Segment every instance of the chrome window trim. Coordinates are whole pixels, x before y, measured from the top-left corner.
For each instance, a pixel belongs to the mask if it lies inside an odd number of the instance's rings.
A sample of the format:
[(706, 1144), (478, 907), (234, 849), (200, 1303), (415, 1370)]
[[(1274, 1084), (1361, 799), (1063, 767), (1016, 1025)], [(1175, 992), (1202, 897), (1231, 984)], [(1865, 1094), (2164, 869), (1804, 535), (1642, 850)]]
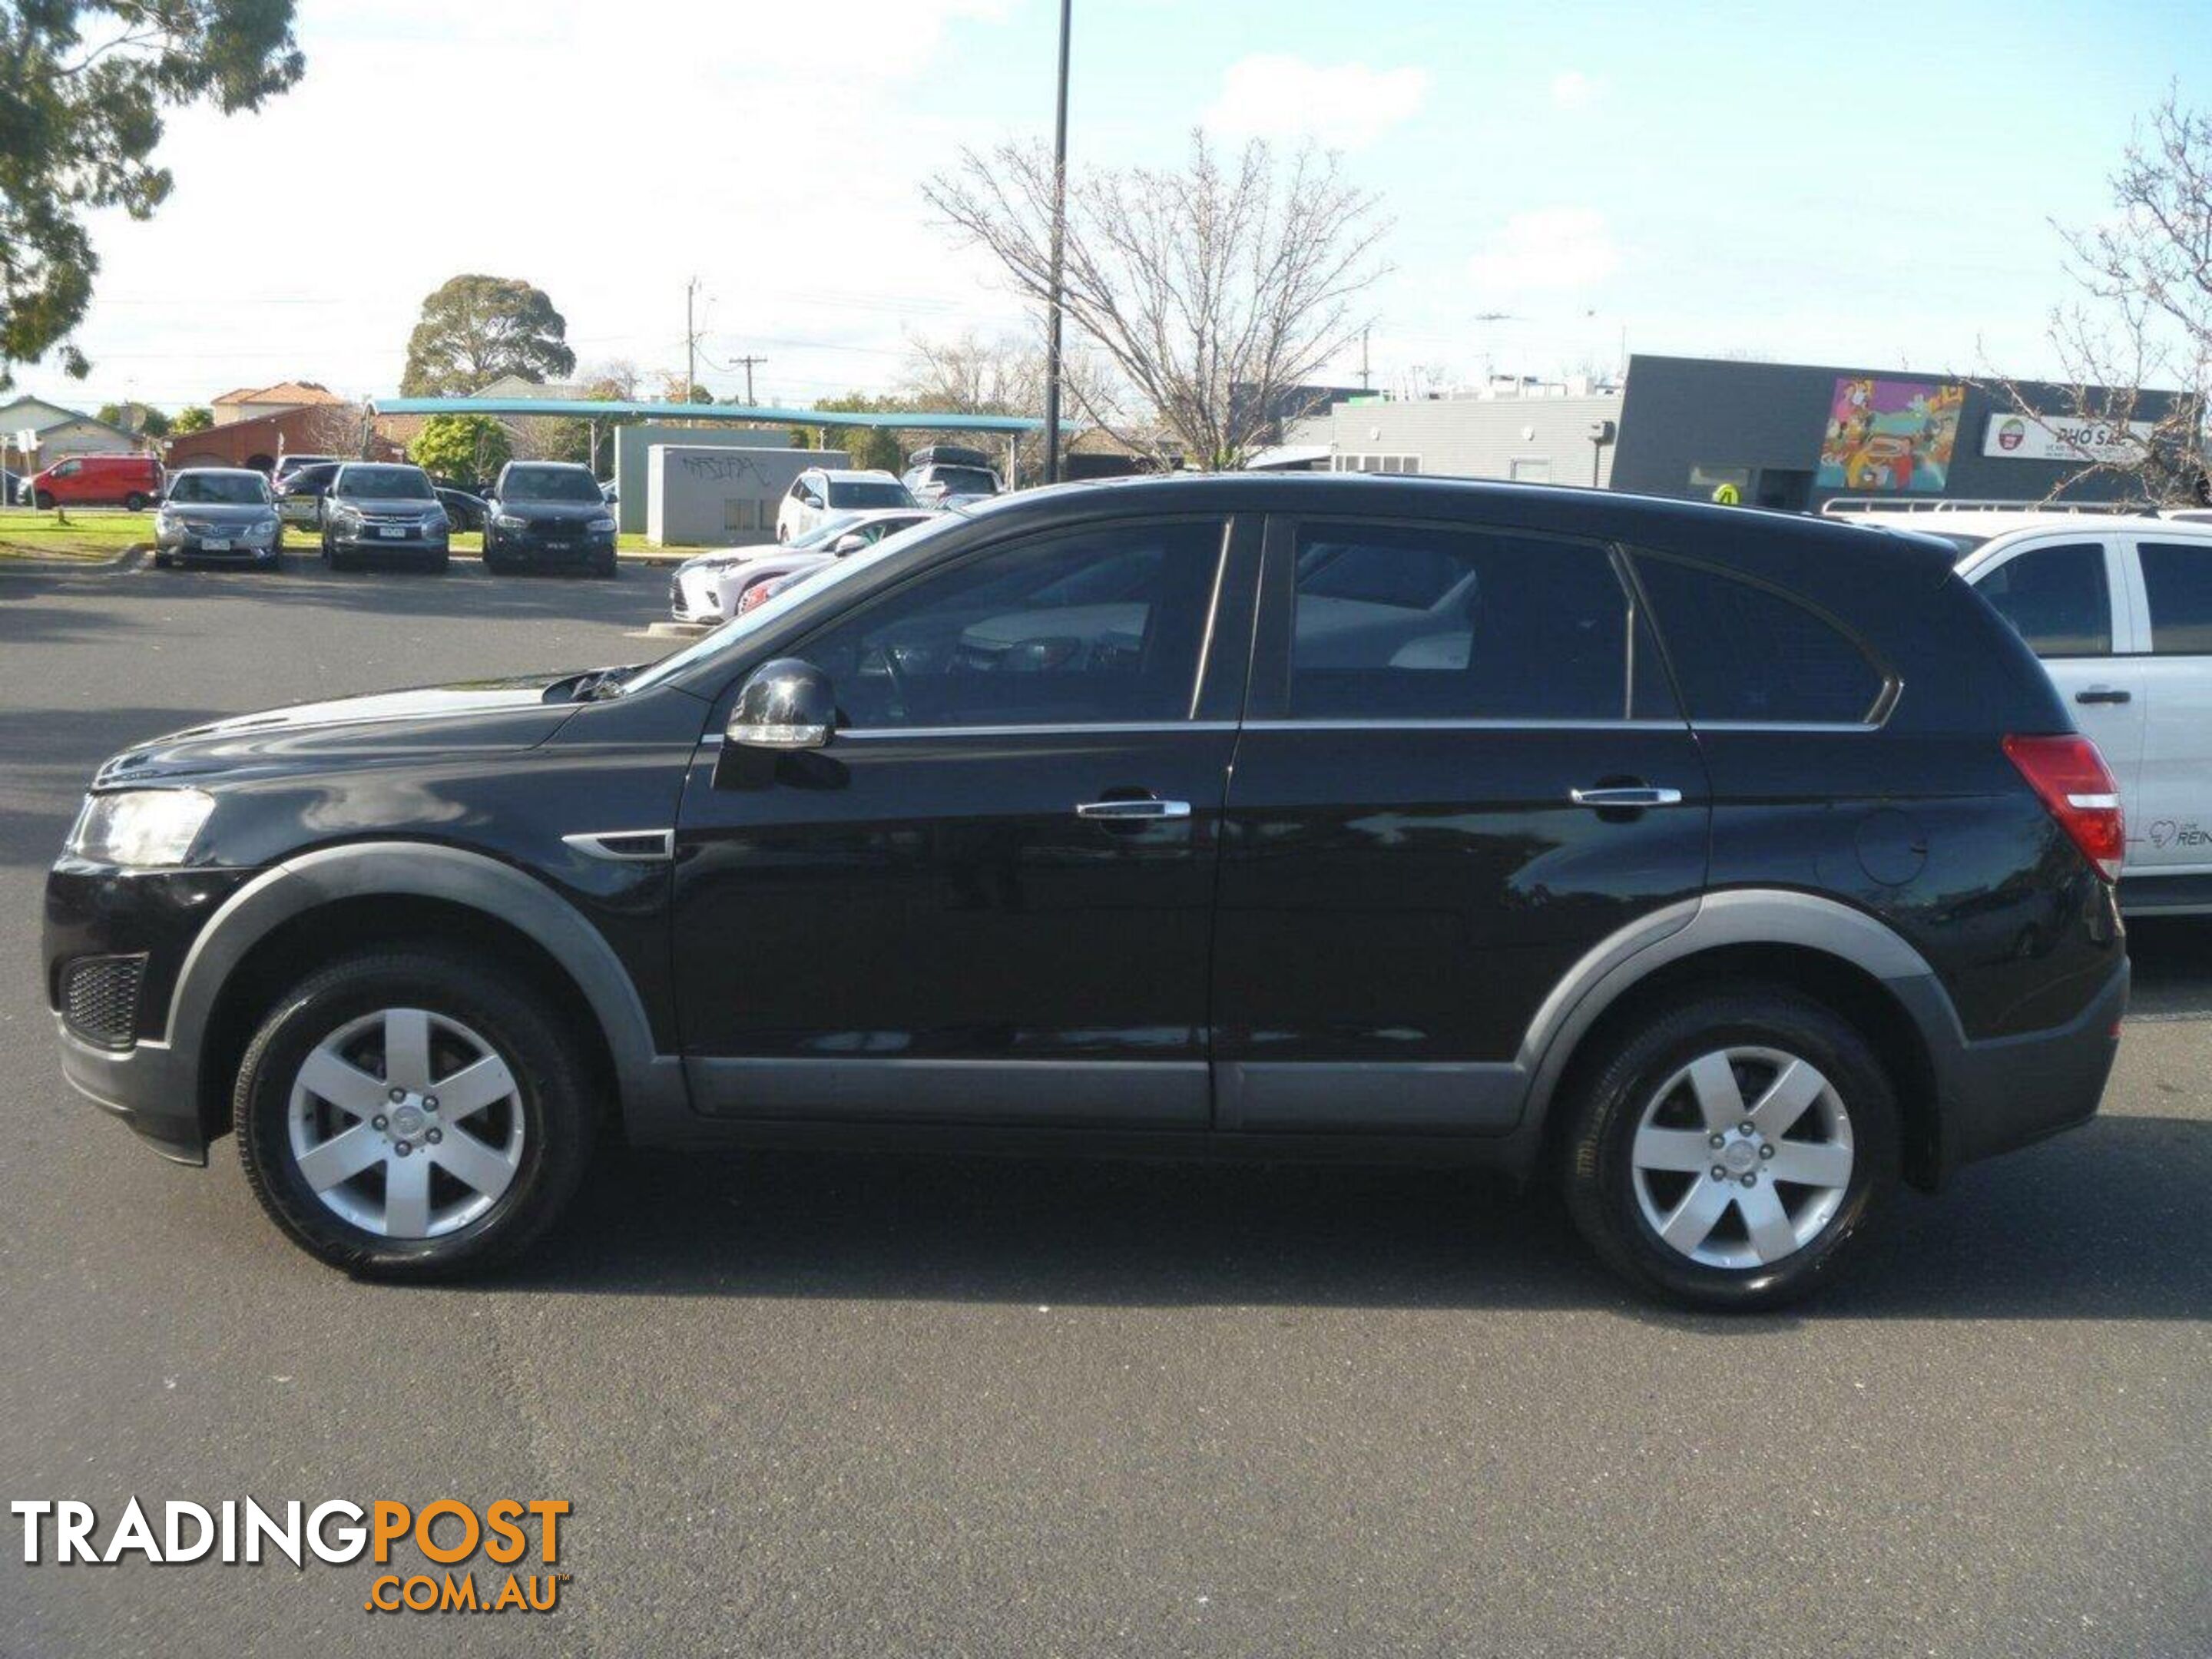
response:
[(1231, 720), (1202, 721), (1183, 720), (1151, 722), (1076, 723), (862, 728), (837, 728), (832, 738), (871, 741), (919, 738), (1097, 735), (1234, 732), (1238, 723)]
[(1524, 719), (1484, 717), (1439, 717), (1395, 719), (1333, 718), (1259, 718), (1244, 722), (1247, 730), (1305, 731), (1504, 730), (1596, 731), (1638, 730), (1682, 732), (1691, 728), (1684, 720), (1532, 717)]
[(1875, 733), (1882, 729), (1886, 720), (1868, 722), (1812, 722), (1730, 720), (1691, 721), (1692, 729), (1698, 731), (1803, 733)]

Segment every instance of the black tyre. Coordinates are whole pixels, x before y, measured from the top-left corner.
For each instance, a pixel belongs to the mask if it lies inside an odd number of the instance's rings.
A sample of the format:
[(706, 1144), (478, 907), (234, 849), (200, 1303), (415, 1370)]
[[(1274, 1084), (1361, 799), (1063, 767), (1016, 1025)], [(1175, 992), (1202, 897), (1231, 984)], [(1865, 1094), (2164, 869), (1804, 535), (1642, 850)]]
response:
[(33, 504), (38, 510), (49, 511), (54, 509), (55, 499), (50, 491), (38, 490), (33, 493)]
[(1837, 1261), (1894, 1193), (1899, 1167), (1898, 1108), (1891, 1079), (1858, 1030), (1821, 1004), (1794, 993), (1747, 985), (1715, 988), (1656, 1010), (1581, 1073), (1584, 1083), (1572, 1102), (1563, 1182), (1575, 1223), (1606, 1262), (1638, 1286), (1698, 1307), (1745, 1311), (1784, 1305), (1834, 1278)]
[(427, 568), (432, 574), (445, 574), (450, 570), (450, 556), (448, 553), (441, 551), (432, 558)]
[(594, 577), (602, 580), (613, 580), (617, 578), (619, 572), (617, 555), (611, 552), (593, 566), (592, 573)]
[(153, 564), (158, 569), (165, 569), (172, 568), (174, 562), (173, 556), (167, 552), (157, 550), (154, 555)]
[(143, 511), (147, 504), (147, 496), (136, 491), (126, 495), (123, 504), (128, 510), (135, 513)]
[(367, 1277), (429, 1280), (472, 1272), (520, 1254), (545, 1233), (574, 1194), (589, 1157), (595, 1115), (581, 1088), (589, 1071), (554, 1011), (520, 981), (489, 963), (436, 945), (374, 951), (333, 962), (281, 999), (265, 1018), (242, 1060), (234, 1096), (234, 1121), (246, 1176), (265, 1210), (295, 1242), (327, 1263)]

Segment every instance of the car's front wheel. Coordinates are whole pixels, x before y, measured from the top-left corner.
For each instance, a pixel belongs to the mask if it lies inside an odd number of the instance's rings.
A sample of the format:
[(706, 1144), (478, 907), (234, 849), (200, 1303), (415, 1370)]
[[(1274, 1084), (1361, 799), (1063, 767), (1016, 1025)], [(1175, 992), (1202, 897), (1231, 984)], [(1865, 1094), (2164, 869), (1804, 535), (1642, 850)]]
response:
[(1702, 1307), (1751, 1310), (1788, 1304), (1832, 1278), (1838, 1259), (1895, 1188), (1899, 1160), (1898, 1105), (1886, 1070), (1857, 1030), (1823, 1005), (1793, 993), (1748, 986), (1706, 993), (1663, 1007), (1620, 1036), (1584, 1077), (1570, 1127), (1564, 1178), (1569, 1206), (1579, 1228), (1607, 1262), (1637, 1285)]
[(477, 1270), (523, 1251), (546, 1231), (574, 1194), (589, 1154), (594, 1115), (583, 1086), (591, 1072), (544, 1000), (493, 963), (429, 946), (368, 951), (332, 963), (278, 1001), (264, 1019), (243, 1058), (234, 1097), (234, 1124), (246, 1178), (270, 1215), (296, 1243), (326, 1262), (368, 1277), (433, 1279)]

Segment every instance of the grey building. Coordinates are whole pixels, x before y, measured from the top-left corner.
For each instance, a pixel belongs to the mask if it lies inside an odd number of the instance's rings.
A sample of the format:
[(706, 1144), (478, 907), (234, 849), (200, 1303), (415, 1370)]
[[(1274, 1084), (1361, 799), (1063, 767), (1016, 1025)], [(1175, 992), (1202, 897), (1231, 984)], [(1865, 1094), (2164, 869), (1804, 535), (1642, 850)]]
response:
[(1371, 397), (1349, 399), (1320, 415), (1290, 424), (1279, 447), (1258, 464), (1339, 471), (1409, 473), (1603, 486), (1610, 480), (1622, 401), (1618, 392), (1516, 385), (1470, 395), (1412, 399)]
[[(2037, 383), (2018, 388), (2029, 409), (2048, 412), (2049, 421), (2025, 420), (2001, 390), (1957, 374), (1638, 355), (1631, 358), (1612, 483), (1624, 490), (1696, 499), (1735, 496), (1747, 504), (1805, 511), (1835, 499), (2039, 501), (2076, 477), (2086, 464), (2063, 440), (2069, 389)], [(2126, 480), (2115, 475), (2083, 477), (2065, 493), (2074, 500), (2112, 500), (2127, 494)], [(2138, 412), (2158, 418), (2171, 406), (2168, 397), (2146, 393)]]
[(773, 540), (780, 502), (800, 473), (812, 467), (842, 467), (848, 460), (844, 452), (692, 442), (692, 436), (721, 434), (687, 433), (684, 443), (653, 443), (647, 453), (642, 505), (647, 538), (660, 546), (699, 546)]
[[(787, 431), (780, 428), (729, 425), (639, 423), (617, 426), (614, 432), (614, 478), (617, 491), (615, 514), (621, 534), (647, 533), (647, 453), (653, 445), (679, 446), (692, 449), (729, 449), (750, 451), (790, 448)], [(809, 465), (842, 465), (821, 460), (817, 455)]]

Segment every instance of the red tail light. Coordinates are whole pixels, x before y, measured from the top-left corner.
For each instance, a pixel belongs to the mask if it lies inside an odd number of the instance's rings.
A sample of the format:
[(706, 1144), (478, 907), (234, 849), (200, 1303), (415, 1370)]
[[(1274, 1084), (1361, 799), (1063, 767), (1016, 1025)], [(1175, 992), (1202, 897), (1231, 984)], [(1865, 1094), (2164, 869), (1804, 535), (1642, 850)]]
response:
[(2075, 845), (2107, 881), (2117, 882), (2124, 862), (2125, 842), (2124, 820), (2116, 782), (2094, 742), (2084, 735), (2008, 735), (2002, 740), (2005, 752)]

